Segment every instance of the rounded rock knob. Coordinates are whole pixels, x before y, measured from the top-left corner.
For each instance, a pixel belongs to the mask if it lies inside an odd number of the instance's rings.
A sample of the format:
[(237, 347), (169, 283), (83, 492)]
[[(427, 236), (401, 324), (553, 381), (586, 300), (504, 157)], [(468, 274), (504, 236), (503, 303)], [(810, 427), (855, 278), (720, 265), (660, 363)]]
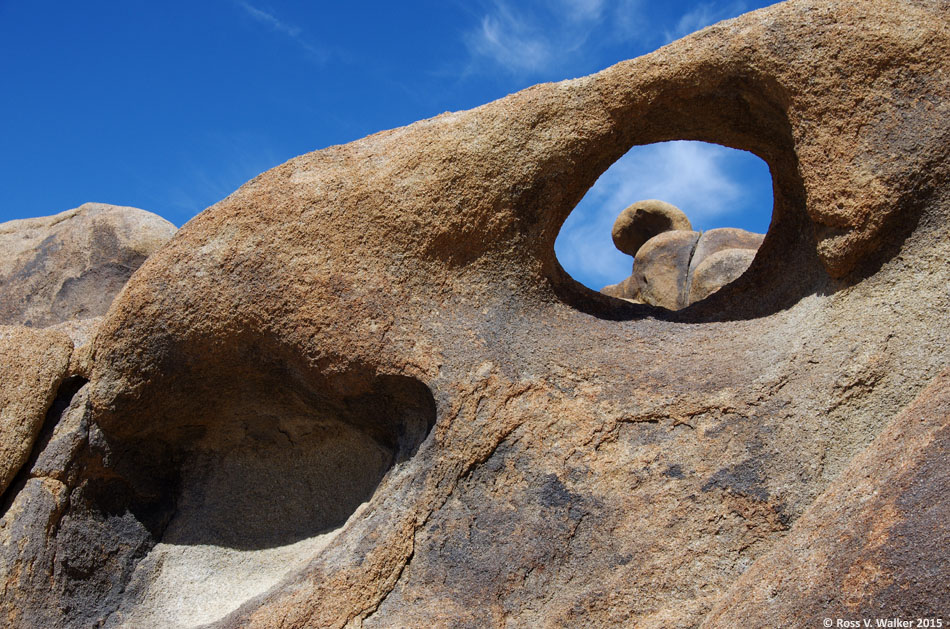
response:
[(634, 257), (642, 245), (655, 236), (666, 231), (677, 230), (691, 231), (692, 227), (690, 221), (682, 211), (671, 204), (658, 200), (643, 200), (633, 204), (621, 212), (614, 224), (612, 230), (612, 238), (617, 249)]

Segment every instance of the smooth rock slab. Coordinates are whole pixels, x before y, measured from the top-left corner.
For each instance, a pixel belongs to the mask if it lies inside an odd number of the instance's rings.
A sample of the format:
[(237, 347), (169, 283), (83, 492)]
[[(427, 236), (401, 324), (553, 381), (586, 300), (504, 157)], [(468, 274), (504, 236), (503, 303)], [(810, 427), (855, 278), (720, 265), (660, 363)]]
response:
[(756, 251), (760, 248), (765, 235), (737, 228), (717, 228), (704, 231), (697, 244), (690, 265), (690, 274), (709, 256), (723, 250), (730, 249), (743, 249)]
[(756, 251), (752, 249), (722, 249), (713, 254), (706, 257), (692, 272), (688, 281), (688, 293), (687, 304), (692, 304), (705, 298), (737, 279), (748, 269), (756, 255)]
[(26, 461), (60, 385), (66, 377), (73, 348), (71, 339), (62, 332), (38, 330), (15, 326), (0, 326), (0, 495), (4, 492), (19, 469)]

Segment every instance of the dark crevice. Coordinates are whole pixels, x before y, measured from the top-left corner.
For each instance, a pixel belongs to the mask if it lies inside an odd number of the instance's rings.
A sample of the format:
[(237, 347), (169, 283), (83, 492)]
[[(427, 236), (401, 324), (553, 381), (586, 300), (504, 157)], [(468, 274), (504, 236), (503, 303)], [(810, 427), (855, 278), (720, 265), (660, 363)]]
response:
[(19, 492), (31, 476), (32, 471), (40, 455), (48, 445), (58, 424), (75, 396), (81, 388), (87, 384), (88, 380), (81, 376), (70, 376), (62, 381), (52, 402), (46, 413), (42, 427), (35, 441), (29, 457), (14, 478), (0, 499), (0, 518), (4, 517)]
[[(692, 278), (688, 274), (683, 284), (679, 298), (681, 303), (687, 303), (687, 299), (690, 292), (692, 282)], [(692, 245), (686, 265), (687, 270), (692, 269), (693, 258), (699, 245), (699, 238)]]

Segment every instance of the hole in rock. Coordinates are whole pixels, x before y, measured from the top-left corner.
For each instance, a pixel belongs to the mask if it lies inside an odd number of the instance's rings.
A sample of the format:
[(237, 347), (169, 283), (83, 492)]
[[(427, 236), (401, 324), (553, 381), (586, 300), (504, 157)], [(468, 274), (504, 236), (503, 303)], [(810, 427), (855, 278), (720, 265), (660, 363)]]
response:
[[(773, 204), (772, 179), (767, 163), (751, 153), (701, 141), (672, 141), (634, 147), (610, 167), (591, 188), (562, 225), (555, 244), (555, 253), (564, 270), (579, 282), (596, 291), (613, 286), (603, 291), (610, 295), (675, 310), (698, 301), (737, 278), (747, 267), (770, 224)], [(673, 207), (640, 206), (639, 201), (658, 200)], [(685, 225), (669, 218), (678, 210), (689, 220)], [(617, 232), (626, 242), (617, 245)], [(674, 230), (694, 235), (665, 233)], [(735, 228), (730, 231), (714, 231), (723, 228)]]
[[(156, 494), (155, 483), (174, 486), (169, 495), (158, 498), (166, 515), (155, 545), (135, 568), (126, 590), (126, 601), (118, 611), (123, 623), (139, 626), (167, 626), (171, 618), (177, 626), (196, 626), (221, 618), (247, 600), (270, 589), (284, 577), (304, 567), (370, 498), (388, 471), (413, 456), (435, 422), (435, 402), (428, 388), (412, 378), (380, 375), (361, 395), (335, 397), (279, 386), (251, 386), (223, 404), (217, 413), (198, 424), (183, 423), (167, 432), (162, 447), (143, 445), (128, 459), (153, 462), (139, 465), (140, 476), (131, 480), (138, 495)], [(172, 481), (156, 481), (164, 472), (154, 471), (170, 456), (175, 462)]]

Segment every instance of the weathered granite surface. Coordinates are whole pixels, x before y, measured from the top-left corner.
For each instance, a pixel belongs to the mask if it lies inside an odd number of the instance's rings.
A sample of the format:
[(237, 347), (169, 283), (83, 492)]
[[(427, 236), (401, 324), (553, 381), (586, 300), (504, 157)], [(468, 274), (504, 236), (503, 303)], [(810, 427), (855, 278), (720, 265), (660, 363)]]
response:
[[(933, 584), (922, 577), (883, 588), (874, 566), (906, 566), (901, 540), (863, 547), (816, 517), (835, 499), (872, 533), (899, 528), (904, 539), (947, 536), (947, 501), (938, 499), (924, 516), (909, 515), (921, 500), (945, 490), (948, 461), (939, 427), (946, 409), (923, 389), (950, 366), (950, 306), (950, 7), (944, 2), (791, 0), (718, 25), (589, 77), (535, 87), (470, 111), (452, 113), (299, 157), (257, 177), (186, 225), (139, 269), (102, 322), (89, 355), (90, 381), (69, 399), (60, 435), (38, 441), (37, 462), (17, 490), (6, 494), (0, 528), (0, 611), (11, 626), (133, 625), (163, 619), (167, 624), (268, 627), (696, 626), (730, 619), (810, 618), (848, 563), (849, 592), (863, 592), (857, 608), (948, 617), (948, 609), (931, 609)], [(633, 145), (672, 139), (705, 140), (752, 151), (771, 165), (775, 195), (773, 223), (748, 273), (701, 303), (674, 313), (589, 292), (565, 275), (554, 257), (553, 241), (566, 216), (602, 172)], [(898, 470), (859, 478), (851, 462), (880, 437), (886, 426), (921, 452)], [(775, 581), (775, 552), (800, 563), (812, 553), (844, 563), (816, 573), (823, 587), (803, 591), (794, 580), (765, 591), (741, 585), (758, 574), (763, 585)], [(921, 407), (934, 414), (923, 432), (899, 432)], [(937, 577), (947, 572), (946, 546), (925, 550)], [(858, 502), (873, 491), (898, 511), (863, 510)]]

